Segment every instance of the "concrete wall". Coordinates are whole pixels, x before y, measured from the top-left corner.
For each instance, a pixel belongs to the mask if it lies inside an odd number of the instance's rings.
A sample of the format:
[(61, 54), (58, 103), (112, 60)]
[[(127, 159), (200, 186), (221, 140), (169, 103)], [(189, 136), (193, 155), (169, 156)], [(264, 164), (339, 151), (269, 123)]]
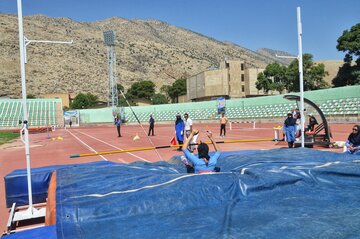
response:
[(65, 107), (63, 106), (69, 107), (70, 103), (70, 98), (75, 98), (76, 94), (60, 93), (54, 93), (52, 94), (47, 94), (41, 95), (41, 98), (50, 99), (54, 99), (54, 98), (63, 100), (62, 101), (62, 106)]
[(218, 70), (208, 71), (204, 72), (205, 84), (205, 97), (228, 95), (229, 95), (228, 73), (227, 69), (222, 69)]
[(228, 95), (232, 98), (238, 98), (245, 97), (245, 91), (243, 87), (245, 83), (242, 79), (242, 75), (244, 75), (244, 70), (242, 70), (241, 65), (244, 65), (245, 63), (241, 61), (225, 61), (228, 63), (229, 81), (230, 94)]
[(179, 96), (178, 99), (178, 103), (184, 103), (189, 101), (187, 96), (189, 95), (181, 95), (183, 96)]
[(204, 72), (202, 72), (198, 74), (187, 79), (187, 92), (188, 98), (191, 102), (192, 99), (201, 98), (205, 96), (205, 76)]
[(245, 70), (245, 95), (248, 96), (258, 95), (262, 95), (265, 93), (261, 90), (259, 91), (256, 87), (256, 85), (257, 77), (259, 73), (264, 71), (264, 69), (252, 68), (250, 68)]

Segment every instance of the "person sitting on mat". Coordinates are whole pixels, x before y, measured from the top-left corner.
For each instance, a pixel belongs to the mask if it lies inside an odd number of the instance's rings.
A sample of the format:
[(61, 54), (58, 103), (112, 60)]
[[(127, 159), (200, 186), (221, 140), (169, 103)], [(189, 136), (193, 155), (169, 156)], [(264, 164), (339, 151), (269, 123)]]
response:
[(358, 155), (360, 155), (360, 126), (358, 125), (354, 125), (352, 128), (352, 132), (349, 136), (348, 139), (345, 144), (347, 151), (346, 149), (346, 153)]
[(201, 141), (197, 148), (198, 152), (198, 156), (196, 156), (188, 150), (189, 143), (191, 142), (193, 137), (200, 132), (197, 130), (193, 130), (190, 134), (185, 143), (183, 147), (183, 150), (185, 157), (182, 157), (182, 160), (186, 166), (188, 173), (194, 173), (217, 172), (221, 171), (219, 167), (216, 167), (217, 161), (221, 153), (219, 148), (214, 140), (210, 131), (207, 131), (206, 134), (212, 143), (216, 152), (213, 156), (209, 157), (209, 148), (207, 144)]

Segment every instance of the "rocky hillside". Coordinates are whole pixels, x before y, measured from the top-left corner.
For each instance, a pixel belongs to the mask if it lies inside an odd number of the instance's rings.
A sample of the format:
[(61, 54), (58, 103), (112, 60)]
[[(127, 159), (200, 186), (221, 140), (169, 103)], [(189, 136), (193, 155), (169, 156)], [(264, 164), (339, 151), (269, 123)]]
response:
[[(279, 58), (275, 55), (282, 56), (293, 56), (294, 58), (294, 55), (290, 55), (289, 53), (282, 51), (269, 49), (267, 48), (259, 48), (261, 49), (257, 49), (256, 52), (262, 55), (266, 56), (274, 61), (279, 61)], [(281, 63), (285, 64), (289, 64), (295, 59), (286, 58), (280, 58), (281, 59)]]
[[(67, 18), (52, 18), (41, 15), (24, 17), (24, 34), (29, 40), (75, 41), (72, 45), (36, 43), (31, 43), (27, 48), (27, 93), (37, 96), (47, 93), (67, 93), (92, 92), (104, 100), (106, 98), (108, 85), (107, 50), (103, 43), (103, 31), (114, 30), (117, 34), (117, 43), (116, 47), (118, 82), (128, 89), (134, 82), (145, 80), (152, 80), (159, 89), (164, 84), (171, 84), (177, 78), (190, 76), (212, 67), (217, 67), (224, 58), (245, 60), (251, 66), (263, 68), (269, 63), (276, 60), (285, 63), (282, 59), (277, 59), (267, 53), (253, 51), (231, 43), (219, 41), (189, 30), (173, 26), (157, 20), (130, 20), (119, 18), (113, 18), (95, 22), (77, 22)], [(21, 97), (21, 87), (19, 61), (18, 28), (16, 15), (0, 14), (0, 97), (5, 96), (16, 98)]]

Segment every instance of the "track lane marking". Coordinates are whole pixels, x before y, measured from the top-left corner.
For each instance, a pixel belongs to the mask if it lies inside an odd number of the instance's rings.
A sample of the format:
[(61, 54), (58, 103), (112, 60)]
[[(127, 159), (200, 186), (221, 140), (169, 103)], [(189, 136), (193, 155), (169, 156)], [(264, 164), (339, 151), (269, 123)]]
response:
[[(71, 132), (69, 130), (65, 129), (66, 131), (81, 143), (89, 149), (95, 153), (99, 153), (97, 151), (83, 141)], [(108, 161), (108, 159), (101, 155), (99, 155), (103, 160)]]
[[(123, 149), (118, 147), (102, 140), (88, 134), (78, 131), (77, 132), (94, 139), (107, 145), (119, 150), (125, 150)], [(126, 153), (130, 155), (131, 155), (141, 160), (146, 162), (151, 163), (151, 161), (149, 161), (141, 157), (129, 152)], [(124, 161), (120, 159), (118, 159), (120, 160), (124, 162), (124, 163), (128, 163)]]

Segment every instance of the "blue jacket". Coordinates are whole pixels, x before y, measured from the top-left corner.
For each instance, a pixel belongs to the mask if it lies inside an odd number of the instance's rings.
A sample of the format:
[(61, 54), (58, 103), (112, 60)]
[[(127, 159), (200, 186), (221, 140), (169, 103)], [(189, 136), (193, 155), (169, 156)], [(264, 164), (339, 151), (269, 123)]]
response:
[(115, 124), (116, 126), (120, 126), (121, 124), (121, 119), (119, 118), (120, 119), (115, 119)]
[(184, 141), (184, 137), (183, 133), (184, 129), (184, 122), (182, 121), (180, 122), (175, 125), (176, 137), (178, 141)]
[(215, 166), (216, 168), (217, 161), (221, 153), (220, 152), (216, 152), (213, 156), (210, 157), (207, 167), (205, 162), (203, 159), (199, 158), (191, 153), (190, 152), (188, 149), (184, 149), (183, 151), (185, 155), (185, 157), (193, 163), (195, 171), (195, 173), (201, 173), (201, 171), (214, 171)]

